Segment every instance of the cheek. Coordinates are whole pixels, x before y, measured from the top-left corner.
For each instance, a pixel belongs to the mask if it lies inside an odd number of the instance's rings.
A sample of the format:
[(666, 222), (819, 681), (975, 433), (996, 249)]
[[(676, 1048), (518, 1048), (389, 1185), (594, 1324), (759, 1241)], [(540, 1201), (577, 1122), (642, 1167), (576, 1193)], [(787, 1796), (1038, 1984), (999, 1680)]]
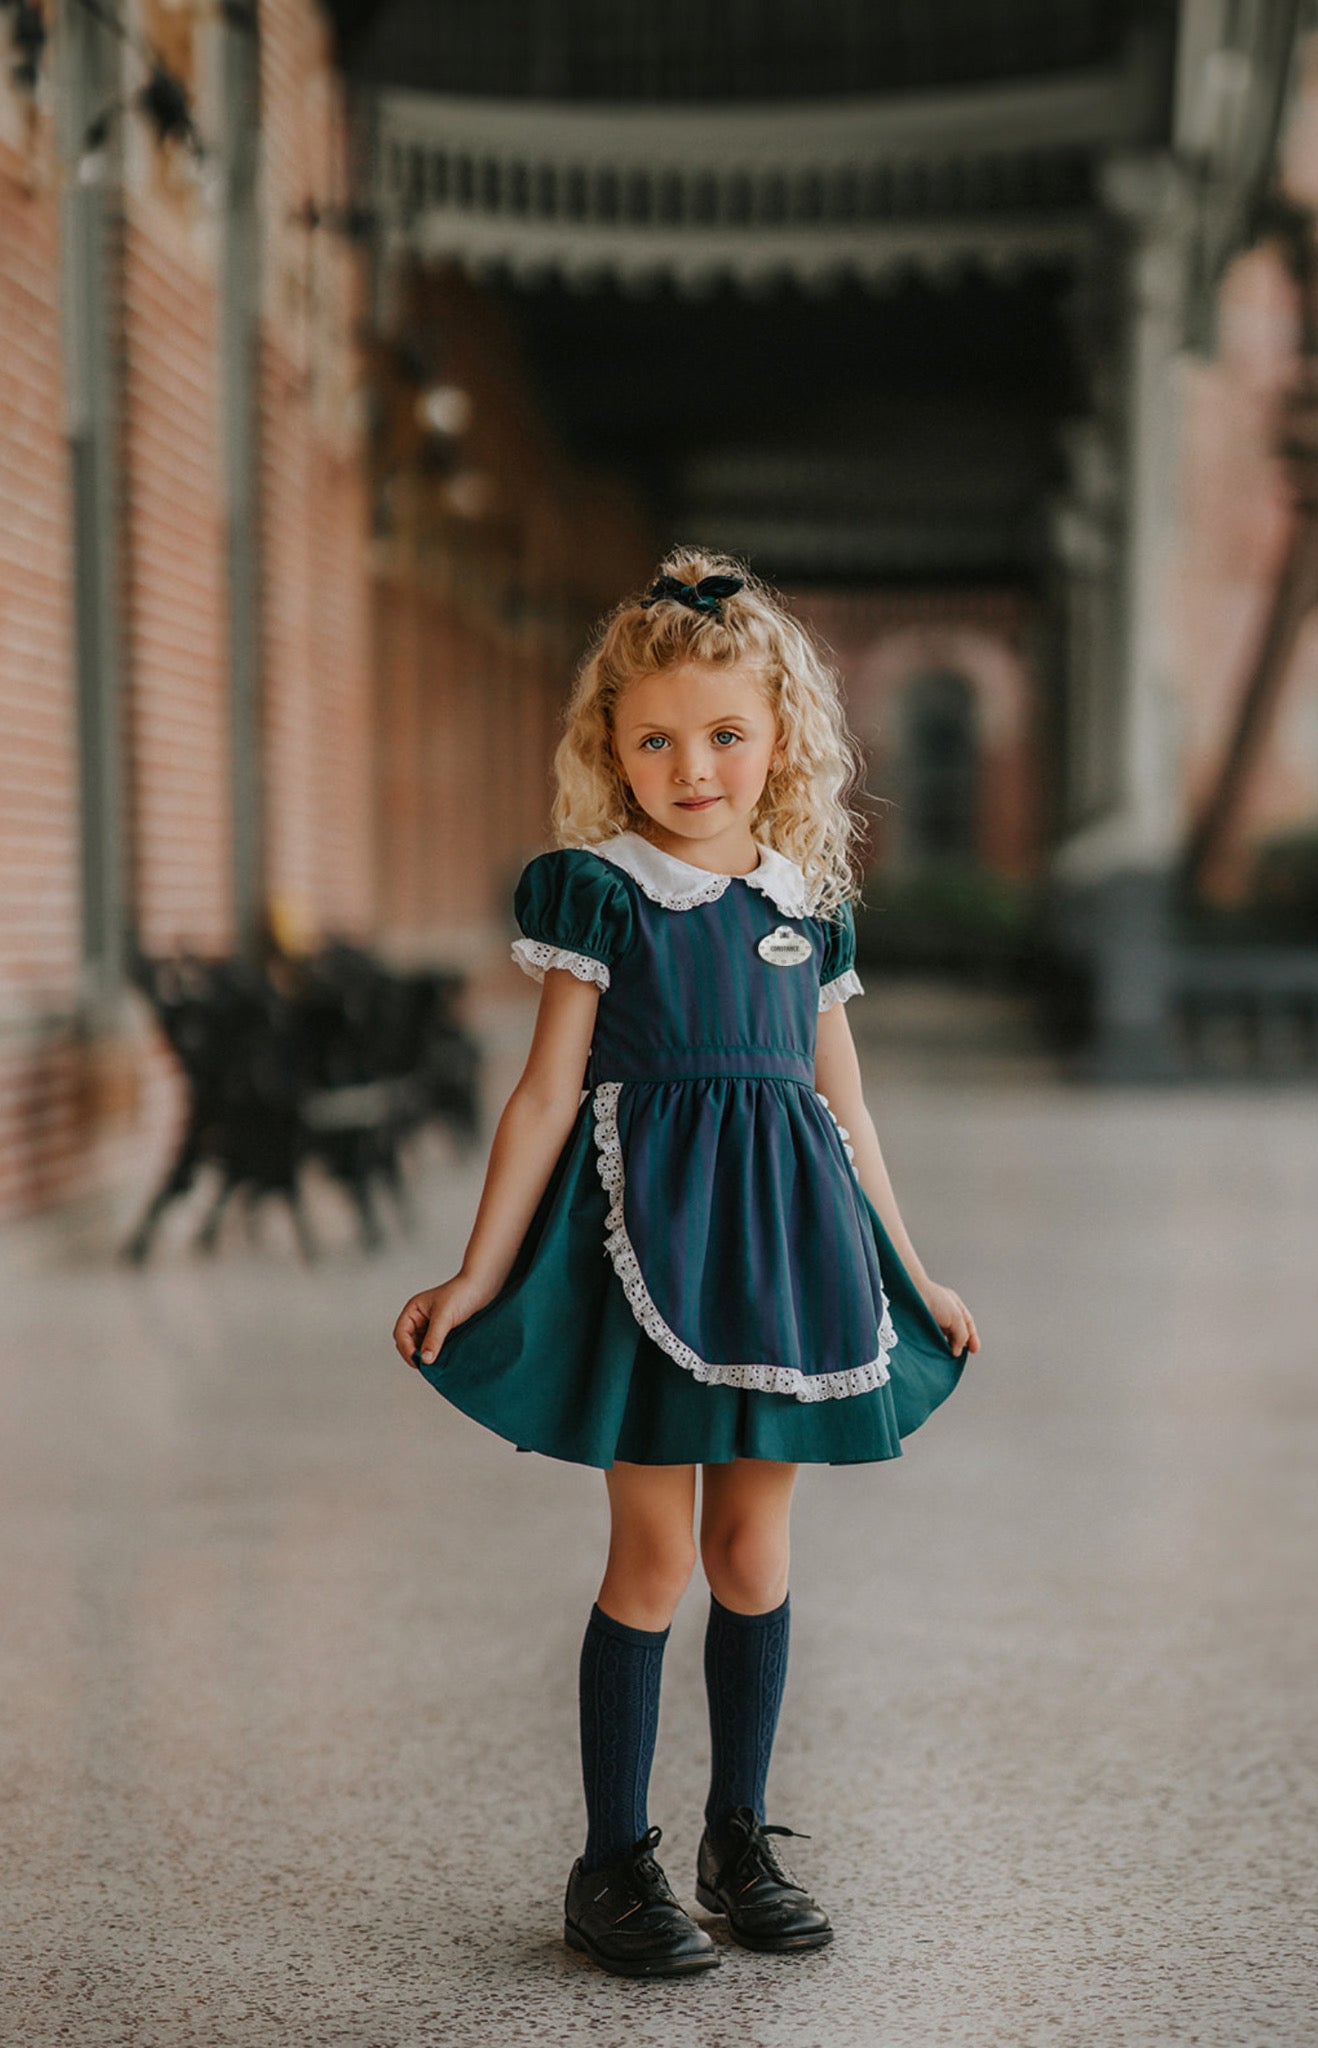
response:
[(732, 757), (733, 766), (731, 771), (737, 774), (742, 780), (750, 781), (767, 774), (769, 758), (769, 749), (757, 748), (740, 748), (735, 751)]

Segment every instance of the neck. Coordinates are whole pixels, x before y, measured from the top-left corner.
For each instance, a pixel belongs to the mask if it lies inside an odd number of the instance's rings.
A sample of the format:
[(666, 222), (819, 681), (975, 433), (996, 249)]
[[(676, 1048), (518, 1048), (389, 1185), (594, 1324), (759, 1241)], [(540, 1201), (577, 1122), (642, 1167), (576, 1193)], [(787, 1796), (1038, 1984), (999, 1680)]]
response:
[(755, 872), (760, 864), (760, 851), (748, 827), (741, 827), (707, 840), (693, 841), (668, 833), (647, 819), (645, 829), (633, 827), (636, 836), (688, 865), (715, 874), (742, 876)]

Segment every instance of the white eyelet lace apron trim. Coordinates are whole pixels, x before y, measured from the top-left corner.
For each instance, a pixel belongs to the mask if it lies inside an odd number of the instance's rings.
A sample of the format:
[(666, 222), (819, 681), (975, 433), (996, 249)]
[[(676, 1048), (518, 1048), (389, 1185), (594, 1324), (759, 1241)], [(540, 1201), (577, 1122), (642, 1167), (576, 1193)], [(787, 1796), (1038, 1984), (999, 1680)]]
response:
[(864, 990), (856, 972), (852, 968), (821, 986), (818, 1007), (821, 1013), (829, 1009), (838, 1001), (845, 1001), (854, 995), (863, 994)]
[(565, 968), (580, 980), (595, 982), (602, 991), (610, 987), (610, 971), (604, 963), (586, 955), (531, 939), (520, 938), (512, 943), (512, 954), (522, 968), (537, 982), (543, 982), (545, 971), (551, 968)]
[(648, 1290), (625, 1225), (624, 1206), (625, 1173), (616, 1111), (623, 1082), (599, 1083), (593, 1094), (598, 1172), (610, 1199), (605, 1247), (636, 1320), (656, 1344), (700, 1382), (790, 1395), (805, 1403), (866, 1393), (890, 1380), (887, 1357), (898, 1341), (886, 1296), (882, 1291), (883, 1313), (878, 1335), (879, 1351), (875, 1358), (859, 1367), (814, 1375), (805, 1374), (796, 1368), (756, 1363), (715, 1364), (704, 1360), (677, 1336), (662, 1316)]
[(817, 1099), (827, 1111), (841, 1139), (855, 1178), (859, 1180), (855, 1167), (854, 1151), (849, 1141), (850, 1133), (841, 1125), (831, 1107), (826, 1096), (816, 1089), (815, 1094)]

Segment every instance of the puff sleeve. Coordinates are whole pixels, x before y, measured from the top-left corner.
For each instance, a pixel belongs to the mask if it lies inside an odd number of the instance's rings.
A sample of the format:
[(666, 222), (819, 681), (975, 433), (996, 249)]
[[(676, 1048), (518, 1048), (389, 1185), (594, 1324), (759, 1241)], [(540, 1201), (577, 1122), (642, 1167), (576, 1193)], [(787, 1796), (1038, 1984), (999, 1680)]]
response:
[(535, 980), (542, 983), (547, 968), (565, 968), (578, 978), (594, 982), (603, 991), (610, 986), (610, 966), (628, 950), (633, 938), (632, 900), (620, 871), (587, 850), (567, 848), (537, 856), (524, 869), (514, 891), (514, 914), (522, 936), (512, 943), (513, 958)]
[(821, 1013), (840, 1001), (864, 992), (854, 967), (856, 942), (853, 910), (849, 902), (843, 902), (838, 913), (838, 921), (826, 920), (824, 924), (825, 937), (818, 1008)]

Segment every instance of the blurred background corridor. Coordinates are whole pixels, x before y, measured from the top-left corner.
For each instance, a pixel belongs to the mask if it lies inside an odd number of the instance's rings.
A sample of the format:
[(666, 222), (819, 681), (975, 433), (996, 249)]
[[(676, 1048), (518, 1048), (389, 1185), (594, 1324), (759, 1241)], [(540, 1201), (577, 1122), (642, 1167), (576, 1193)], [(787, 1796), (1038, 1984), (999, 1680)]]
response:
[[(6, 1586), (7, 2028), (17, 2038), (175, 2044), (632, 2041), (839, 2044), (1307, 2044), (1314, 1930), (1313, 1626), (1318, 989), (1318, 8), (1304, 0), (329, 0), (0, 0), (0, 1542)], [(409, 1378), (388, 1341), (401, 1302), (461, 1258), (493, 1127), (528, 1044), (536, 992), (510, 959), (512, 885), (548, 838), (556, 721), (593, 622), (676, 541), (734, 551), (780, 588), (832, 649), (867, 765), (856, 1031), (875, 1120), (915, 1243), (973, 1308), (985, 1347), (964, 1388), (892, 1472), (806, 1474), (800, 1512), (801, 1708), (786, 1705), (777, 1790), (851, 1939), (794, 1976), (749, 1956), (663, 2005), (584, 1975), (554, 1944), (561, 1845), (578, 1825), (572, 1658), (605, 1536), (599, 1481), (504, 1449)], [(701, 1751), (693, 1617), (680, 1616), (655, 1787), (678, 1872)]]

